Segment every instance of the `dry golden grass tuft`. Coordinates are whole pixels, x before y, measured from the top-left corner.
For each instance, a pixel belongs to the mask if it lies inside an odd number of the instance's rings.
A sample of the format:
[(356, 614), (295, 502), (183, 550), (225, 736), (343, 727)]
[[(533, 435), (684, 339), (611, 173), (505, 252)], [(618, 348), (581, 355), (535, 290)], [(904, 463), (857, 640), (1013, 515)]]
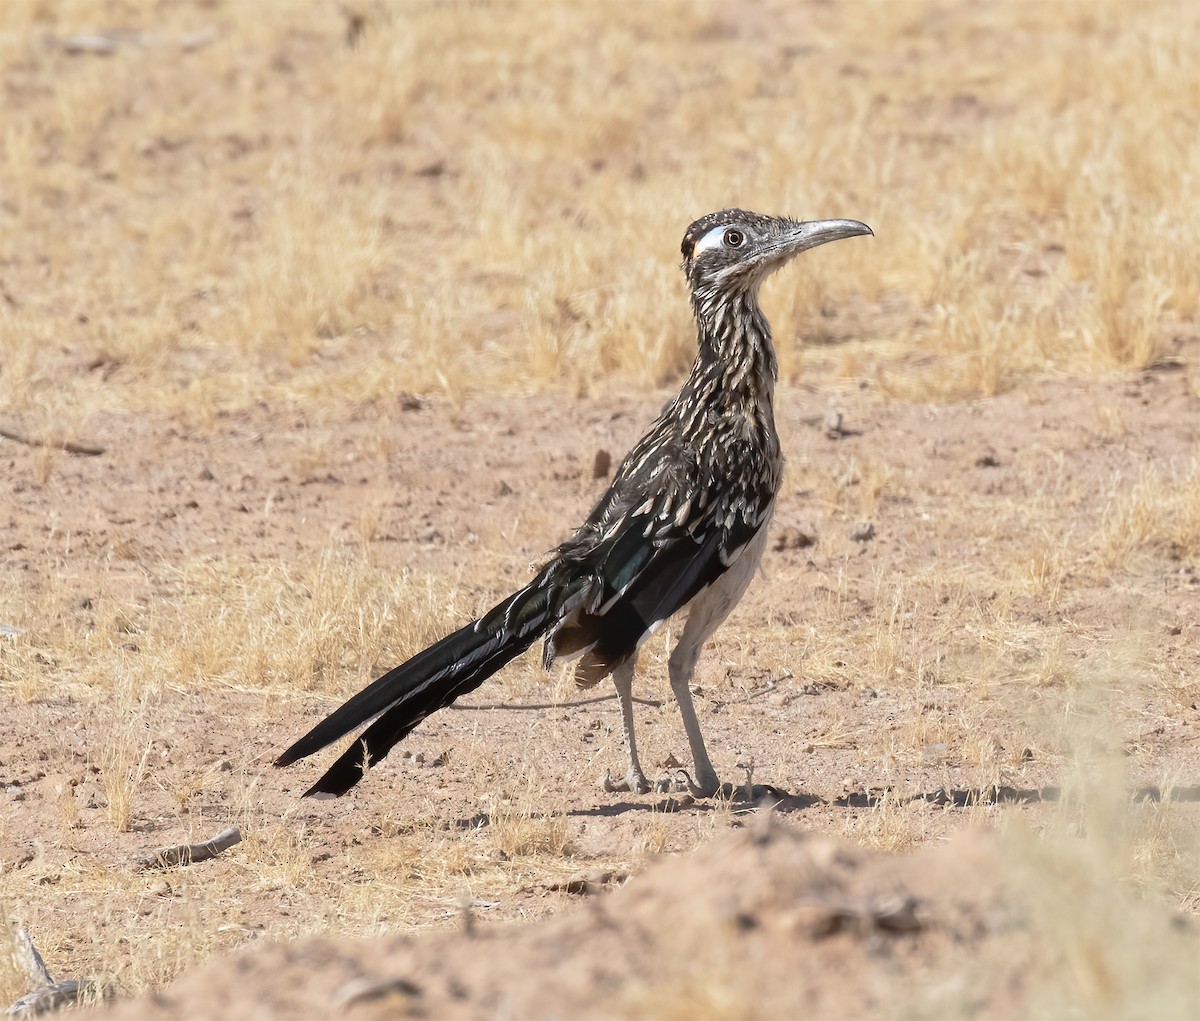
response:
[[(501, 807), (489, 815), (489, 833), (498, 850), (509, 858), (537, 855), (560, 857), (567, 853), (569, 846), (567, 819), (561, 815), (545, 815), (538, 809), (529, 805), (521, 807)], [(535, 804), (542, 800), (539, 793), (533, 800)]]
[(1102, 568), (1127, 567), (1136, 555), (1153, 549), (1177, 561), (1191, 560), (1200, 550), (1200, 463), (1193, 462), (1185, 470), (1153, 469), (1134, 482), (1120, 476), (1113, 477), (1110, 497), (1095, 544), (1097, 558)]
[(146, 779), (148, 759), (152, 748), (146, 737), (144, 726), (135, 715), (125, 719), (115, 718), (109, 722), (105, 743), (100, 752), (100, 769), (106, 798), (109, 822), (118, 833), (131, 831), (138, 790)]

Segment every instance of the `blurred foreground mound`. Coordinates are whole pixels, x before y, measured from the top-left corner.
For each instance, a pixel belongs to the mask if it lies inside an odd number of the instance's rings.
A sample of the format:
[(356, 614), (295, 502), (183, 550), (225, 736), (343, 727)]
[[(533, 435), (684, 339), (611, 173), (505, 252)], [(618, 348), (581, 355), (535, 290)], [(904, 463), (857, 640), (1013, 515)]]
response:
[(820, 835), (792, 830), (763, 813), (689, 855), (663, 859), (612, 893), (580, 880), (581, 905), (535, 925), (481, 927), (465, 915), (460, 931), (356, 941), (321, 939), (251, 949), (206, 965), (154, 997), (118, 1004), (106, 1016), (127, 1019), (347, 1017), (514, 1018), (611, 1017), (697, 1018), (932, 1015), (1014, 1017), (1067, 1009), (1093, 1016), (1193, 1016), (1200, 1005), (1200, 984), (1190, 963), (1200, 958), (1200, 939), (1194, 922), (1108, 882), (1092, 841), (1056, 847), (1035, 838), (970, 831), (907, 856), (875, 854)]

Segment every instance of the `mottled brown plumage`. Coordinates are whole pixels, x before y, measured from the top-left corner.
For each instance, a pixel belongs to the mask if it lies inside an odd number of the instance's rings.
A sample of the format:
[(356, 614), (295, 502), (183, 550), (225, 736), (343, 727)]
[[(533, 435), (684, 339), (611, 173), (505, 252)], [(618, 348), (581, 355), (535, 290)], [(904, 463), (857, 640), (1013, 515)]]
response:
[(800, 222), (729, 209), (700, 218), (687, 229), (681, 246), (698, 336), (697, 358), (682, 388), (620, 465), (611, 485), (573, 536), (561, 545), (531, 583), (484, 615), (369, 685), (280, 756), (277, 765), (286, 765), (325, 746), (368, 720), (375, 720), (307, 794), (342, 794), (426, 716), (466, 694), (542, 636), (547, 669), (556, 659), (579, 655), (576, 681), (588, 686), (611, 674), (620, 698), (629, 764), (626, 781), (631, 790), (646, 791), (649, 786), (639, 764), (633, 730), (631, 686), (638, 648), (659, 625), (687, 606), (691, 612), (669, 662), (671, 681), (695, 764), (694, 790), (711, 796), (720, 787), (696, 721), (689, 686), (702, 645), (741, 598), (759, 561), (780, 480), (782, 460), (774, 419), (775, 355), (768, 324), (758, 304), (758, 289), (764, 278), (800, 251), (834, 240), (871, 233), (863, 223), (847, 220)]

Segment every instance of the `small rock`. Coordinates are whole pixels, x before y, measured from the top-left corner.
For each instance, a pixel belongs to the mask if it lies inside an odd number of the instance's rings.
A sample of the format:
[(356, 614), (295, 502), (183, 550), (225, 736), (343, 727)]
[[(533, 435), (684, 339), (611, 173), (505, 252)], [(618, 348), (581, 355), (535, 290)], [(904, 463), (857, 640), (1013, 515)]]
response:
[(924, 926), (919, 914), (919, 902), (913, 897), (897, 893), (880, 897), (874, 900), (870, 907), (870, 917), (875, 926), (882, 931), (895, 933), (919, 931)]
[(594, 460), (592, 476), (594, 480), (603, 479), (607, 478), (611, 472), (612, 458), (610, 452), (605, 449), (597, 449)]
[(562, 880), (554, 881), (545, 884), (545, 889), (580, 895), (589, 895), (599, 892), (605, 885), (623, 882), (627, 877), (627, 873), (601, 868), (593, 868)]
[(831, 408), (826, 411), (822, 421), (822, 427), (826, 436), (831, 439), (838, 439), (844, 434), (843, 425), (843, 416), (841, 411), (835, 408)]
[(875, 527), (872, 522), (859, 522), (851, 531), (850, 536), (851, 540), (862, 543), (866, 543), (875, 537)]
[(107, 806), (107, 800), (97, 785), (91, 782), (77, 785), (73, 791), (80, 807), (88, 809), (97, 809)]
[(776, 538), (774, 546), (775, 552), (791, 549), (802, 549), (814, 546), (817, 540), (816, 536), (799, 528), (788, 526), (781, 531)]
[[(334, 1007), (344, 1010), (361, 1003), (384, 1002), (400, 997), (410, 1000), (417, 1000), (423, 996), (423, 991), (417, 983), (402, 977), (365, 977), (352, 979), (336, 990), (333, 996)], [(403, 1014), (409, 1014), (409, 1010), (404, 1010)]]

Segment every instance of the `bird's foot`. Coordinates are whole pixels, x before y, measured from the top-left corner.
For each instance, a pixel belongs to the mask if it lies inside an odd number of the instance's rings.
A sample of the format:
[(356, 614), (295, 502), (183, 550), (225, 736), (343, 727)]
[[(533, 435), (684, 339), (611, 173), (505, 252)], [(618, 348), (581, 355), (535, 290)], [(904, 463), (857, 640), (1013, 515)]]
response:
[(676, 790), (685, 790), (695, 798), (702, 799), (712, 798), (733, 803), (757, 807), (764, 803), (774, 803), (783, 801), (788, 795), (772, 785), (748, 783), (739, 786), (729, 783), (720, 783), (715, 775), (701, 778), (700, 782), (695, 782), (686, 770), (680, 769), (677, 773)]
[(627, 772), (624, 778), (614, 781), (611, 774), (607, 769), (600, 785), (606, 793), (626, 792), (640, 794), (648, 793), (652, 788), (641, 770), (631, 767)]
[(676, 783), (682, 783), (681, 789), (685, 790), (695, 798), (709, 798), (722, 796), (722, 786), (728, 787), (730, 785), (721, 785), (715, 773), (699, 773), (695, 782), (686, 769), (678, 769), (676, 773)]

